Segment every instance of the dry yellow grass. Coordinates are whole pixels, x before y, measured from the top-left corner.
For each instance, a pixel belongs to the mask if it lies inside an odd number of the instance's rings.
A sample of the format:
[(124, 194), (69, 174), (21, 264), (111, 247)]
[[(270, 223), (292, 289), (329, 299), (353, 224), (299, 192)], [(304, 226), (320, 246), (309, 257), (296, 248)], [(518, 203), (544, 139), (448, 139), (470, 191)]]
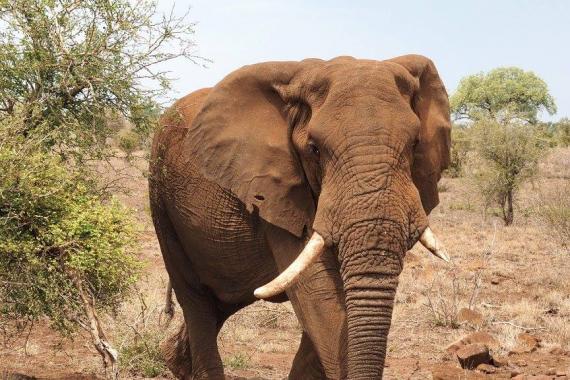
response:
[[(542, 338), (544, 350), (554, 347), (570, 348), (570, 251), (553, 236), (550, 228), (534, 214), (539, 189), (546, 192), (570, 182), (570, 149), (558, 149), (542, 164), (540, 179), (523, 188), (518, 198), (514, 225), (506, 228), (500, 219), (483, 213), (482, 205), (475, 192), (464, 178), (442, 180), (441, 204), (430, 215), (430, 224), (452, 255), (453, 263), (448, 265), (435, 258), (418, 245), (407, 254), (400, 281), (389, 340), (387, 379), (430, 378), (430, 364), (442, 362), (445, 349), (449, 344), (478, 328), (491, 332), (501, 343), (500, 353), (506, 353), (515, 346), (517, 335), (526, 329)], [(278, 305), (259, 302), (241, 311), (227, 321), (219, 337), (220, 349), (230, 374), (281, 380), (286, 375), (300, 340), (300, 329), (289, 303)], [(146, 304), (146, 321), (142, 323), (140, 298), (136, 298), (115, 318), (106, 320), (111, 326), (110, 333), (116, 345), (128, 338), (133, 329), (125, 325), (137, 325), (140, 330), (156, 331), (164, 328), (158, 325), (158, 310), (162, 304), (166, 278), (157, 244), (147, 210), (146, 180), (138, 174), (132, 173), (136, 179), (126, 181), (133, 193), (125, 198), (129, 205), (138, 209), (143, 231), (141, 238), (141, 257), (148, 262), (148, 275), (139, 285)], [(76, 372), (98, 371), (98, 357), (90, 347), (78, 347), (64, 343), (65, 354), (56, 354), (51, 362), (40, 363), (43, 368), (54, 367), (65, 361)], [(452, 318), (458, 309), (470, 306), (483, 314), (484, 322), (480, 327), (438, 322), (429, 299)], [(49, 350), (56, 340), (43, 331), (31, 337), (31, 346), (37, 352)], [(178, 307), (177, 314), (169, 329), (174, 329), (181, 319)], [(47, 335), (52, 340), (51, 345), (44, 342)], [(3, 356), (15, 363), (14, 356)], [(24, 357), (20, 350), (16, 357)]]

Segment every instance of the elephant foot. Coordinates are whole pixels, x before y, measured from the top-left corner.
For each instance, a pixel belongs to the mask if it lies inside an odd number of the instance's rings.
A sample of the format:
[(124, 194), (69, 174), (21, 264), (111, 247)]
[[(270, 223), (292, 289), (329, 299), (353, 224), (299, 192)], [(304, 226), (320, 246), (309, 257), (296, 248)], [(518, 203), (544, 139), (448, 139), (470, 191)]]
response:
[(289, 375), (287, 379), (290, 380), (321, 380), (327, 378), (323, 367), (311, 341), (306, 332), (303, 332), (300, 345), (296, 355)]
[(186, 328), (186, 324), (182, 321), (179, 331), (166, 340), (162, 345), (161, 349), (167, 366), (172, 373), (179, 379), (187, 379), (192, 377), (192, 365), (190, 344)]
[(166, 340), (161, 347), (162, 353), (168, 368), (174, 375), (177, 379), (192, 380), (226, 380), (223, 371), (223, 367), (218, 367), (200, 370), (192, 367), (192, 359), (189, 336), (187, 331), (186, 324), (182, 321), (179, 331)]

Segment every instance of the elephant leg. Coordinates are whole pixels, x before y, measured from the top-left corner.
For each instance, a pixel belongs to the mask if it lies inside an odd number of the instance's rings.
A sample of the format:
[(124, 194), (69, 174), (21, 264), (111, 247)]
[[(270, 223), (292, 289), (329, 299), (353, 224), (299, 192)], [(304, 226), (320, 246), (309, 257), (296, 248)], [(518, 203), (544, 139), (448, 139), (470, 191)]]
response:
[(303, 332), (301, 340), (300, 346), (295, 356), (291, 370), (288, 377), (288, 380), (318, 380), (325, 379), (326, 375), (317, 353), (307, 333)]
[(193, 271), (192, 266), (178, 238), (167, 214), (159, 207), (154, 207), (153, 212), (153, 218), (165, 264), (175, 293), (184, 315), (184, 322), (177, 334), (167, 340), (163, 348), (167, 364), (170, 370), (180, 379), (224, 379), (222, 362), (217, 345), (217, 335), (226, 317), (217, 307), (217, 301), (207, 288), (203, 287)]
[[(310, 342), (320, 361), (328, 379), (340, 379), (346, 377), (342, 370), (342, 365), (346, 357), (346, 343), (347, 339), (346, 316), (343, 287), (339, 272), (338, 261), (331, 252), (326, 252), (304, 272), (298, 282), (289, 289), (287, 293), (302, 327), (309, 340), (301, 348), (306, 351)], [(304, 243), (286, 231), (270, 225), (267, 231), (267, 238), (279, 271), (283, 271), (301, 251)]]
[(182, 305), (191, 354), (192, 372), (190, 379), (224, 379), (222, 360), (219, 353), (217, 343), (217, 336), (225, 320), (224, 316), (220, 314), (216, 306), (216, 301), (213, 296), (205, 292), (196, 292), (187, 296)]
[[(177, 378), (186, 379), (201, 379), (200, 370), (192, 371), (197, 367), (193, 365), (194, 357), (192, 354), (190, 332), (187, 326), (186, 322), (182, 322), (178, 332), (169, 338), (163, 345), (162, 350), (169, 369), (175, 374)], [(216, 321), (216, 337), (222, 328), (225, 320), (240, 309), (245, 305), (232, 305), (220, 304), (219, 307), (220, 312), (217, 316)], [(219, 377), (206, 377), (207, 379)], [(217, 349), (214, 355), (217, 355)]]

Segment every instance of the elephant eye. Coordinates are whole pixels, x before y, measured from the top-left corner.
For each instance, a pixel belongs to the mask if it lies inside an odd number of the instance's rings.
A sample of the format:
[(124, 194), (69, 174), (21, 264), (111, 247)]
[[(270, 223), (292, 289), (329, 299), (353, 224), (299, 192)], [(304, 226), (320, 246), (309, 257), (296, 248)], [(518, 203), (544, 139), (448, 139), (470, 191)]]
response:
[(315, 143), (311, 141), (311, 142), (308, 143), (310, 152), (314, 155), (318, 157), (320, 154), (319, 148), (317, 147)]

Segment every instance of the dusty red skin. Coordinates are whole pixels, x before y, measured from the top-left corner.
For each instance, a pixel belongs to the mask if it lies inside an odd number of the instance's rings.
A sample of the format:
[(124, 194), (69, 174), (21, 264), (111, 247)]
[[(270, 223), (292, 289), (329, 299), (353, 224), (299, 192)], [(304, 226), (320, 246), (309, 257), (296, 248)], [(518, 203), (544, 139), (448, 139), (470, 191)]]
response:
[(291, 300), (304, 331), (301, 344), (289, 378), (329, 378), (374, 379), (382, 376), (393, 303), (404, 252), (412, 246), (428, 226), (427, 215), (438, 203), (437, 183), (449, 160), (450, 126), (447, 94), (432, 62), (423, 56), (411, 55), (384, 61), (359, 60), (345, 56), (328, 61), (313, 59), (296, 62), (271, 62), (247, 66), (232, 73), (213, 88), (200, 90), (176, 102), (164, 115), (153, 143), (150, 184), (151, 209), (165, 263), (185, 317), (185, 326), (167, 345), (167, 358), (171, 369), (178, 377), (224, 378), (222, 365), (215, 337), (227, 317), (255, 300), (253, 290), (273, 279), (295, 259), (314, 230), (324, 238), (326, 250), (300, 277), (299, 281), (273, 301)]

